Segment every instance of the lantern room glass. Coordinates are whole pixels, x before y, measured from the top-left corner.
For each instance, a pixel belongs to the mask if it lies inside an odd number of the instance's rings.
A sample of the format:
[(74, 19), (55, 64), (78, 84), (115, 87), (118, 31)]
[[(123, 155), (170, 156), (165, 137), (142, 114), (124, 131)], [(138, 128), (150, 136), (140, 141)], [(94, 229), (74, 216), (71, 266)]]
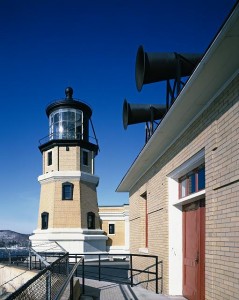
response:
[(63, 108), (52, 112), (49, 117), (49, 130), (50, 140), (57, 139), (83, 139), (82, 132), (83, 134), (83, 115), (82, 111), (76, 109), (68, 108)]

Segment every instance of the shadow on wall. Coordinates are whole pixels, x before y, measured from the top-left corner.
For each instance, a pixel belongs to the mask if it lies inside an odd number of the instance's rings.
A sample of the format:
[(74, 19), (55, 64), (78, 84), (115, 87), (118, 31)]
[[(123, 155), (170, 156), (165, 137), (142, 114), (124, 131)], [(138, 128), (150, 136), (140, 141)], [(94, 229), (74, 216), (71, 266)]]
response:
[(112, 246), (113, 242), (113, 240), (112, 239), (108, 237), (107, 243), (106, 241), (107, 246)]

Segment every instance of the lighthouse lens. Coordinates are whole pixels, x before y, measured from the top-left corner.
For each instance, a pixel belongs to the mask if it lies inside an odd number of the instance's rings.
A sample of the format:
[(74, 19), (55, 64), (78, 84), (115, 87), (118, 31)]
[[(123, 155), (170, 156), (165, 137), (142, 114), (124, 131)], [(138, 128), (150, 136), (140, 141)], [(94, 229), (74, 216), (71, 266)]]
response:
[(65, 108), (67, 109), (59, 109), (53, 112), (52, 113), (49, 117), (49, 123), (50, 139), (82, 139), (82, 111), (75, 109)]

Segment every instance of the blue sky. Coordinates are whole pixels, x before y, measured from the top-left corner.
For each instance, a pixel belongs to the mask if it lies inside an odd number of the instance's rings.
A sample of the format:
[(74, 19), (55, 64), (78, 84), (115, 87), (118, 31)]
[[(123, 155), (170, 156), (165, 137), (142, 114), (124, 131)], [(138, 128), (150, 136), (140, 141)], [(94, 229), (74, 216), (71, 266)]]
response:
[(40, 139), (48, 134), (48, 120), (44, 110), (51, 101), (65, 97), (64, 89), (70, 85), (74, 90), (74, 97), (90, 105), (93, 110), (92, 119), (101, 150), (96, 158), (96, 174), (101, 178), (98, 190), (98, 205), (115, 205), (128, 203), (128, 193), (115, 193), (116, 188), (141, 149), (144, 145), (145, 135), (144, 124), (131, 125), (125, 132), (122, 123), (122, 106), (125, 98), (131, 103), (165, 103), (165, 82), (143, 86), (141, 93), (137, 91), (134, 78), (135, 60), (138, 47), (142, 44), (146, 52), (182, 52), (203, 53), (210, 43), (236, 1), (232, 0), (163, 1), (157, 0), (87, 0), (0, 0), (0, 32), (1, 44), (0, 48), (1, 132), (1, 152), (0, 156), (1, 170), (0, 229), (8, 229), (26, 233), (30, 233), (36, 229), (40, 189), (37, 177), (42, 174), (42, 157), (38, 148)]

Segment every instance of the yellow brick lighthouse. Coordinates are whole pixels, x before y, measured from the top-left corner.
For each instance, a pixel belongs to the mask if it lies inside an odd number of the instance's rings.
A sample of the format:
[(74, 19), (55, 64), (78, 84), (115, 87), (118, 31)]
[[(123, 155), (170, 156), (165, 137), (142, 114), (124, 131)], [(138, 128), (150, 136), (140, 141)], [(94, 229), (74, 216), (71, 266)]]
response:
[(57, 100), (46, 107), (46, 113), (49, 120), (49, 135), (43, 139), (39, 148), (42, 154), (43, 164), (43, 173), (38, 179), (41, 186), (40, 201), (38, 219), (38, 226), (34, 233), (30, 238), (33, 246), (45, 241), (56, 241), (65, 249), (71, 253), (92, 253), (106, 250), (106, 237), (100, 227), (100, 220), (98, 211), (97, 194), (96, 190), (99, 179), (94, 173), (94, 161), (98, 151), (98, 144), (96, 138), (91, 142), (89, 135), (89, 125), (92, 124), (91, 119), (92, 111), (90, 107), (82, 102), (72, 98), (73, 94), (73, 89), (69, 87), (65, 89), (66, 99)]

